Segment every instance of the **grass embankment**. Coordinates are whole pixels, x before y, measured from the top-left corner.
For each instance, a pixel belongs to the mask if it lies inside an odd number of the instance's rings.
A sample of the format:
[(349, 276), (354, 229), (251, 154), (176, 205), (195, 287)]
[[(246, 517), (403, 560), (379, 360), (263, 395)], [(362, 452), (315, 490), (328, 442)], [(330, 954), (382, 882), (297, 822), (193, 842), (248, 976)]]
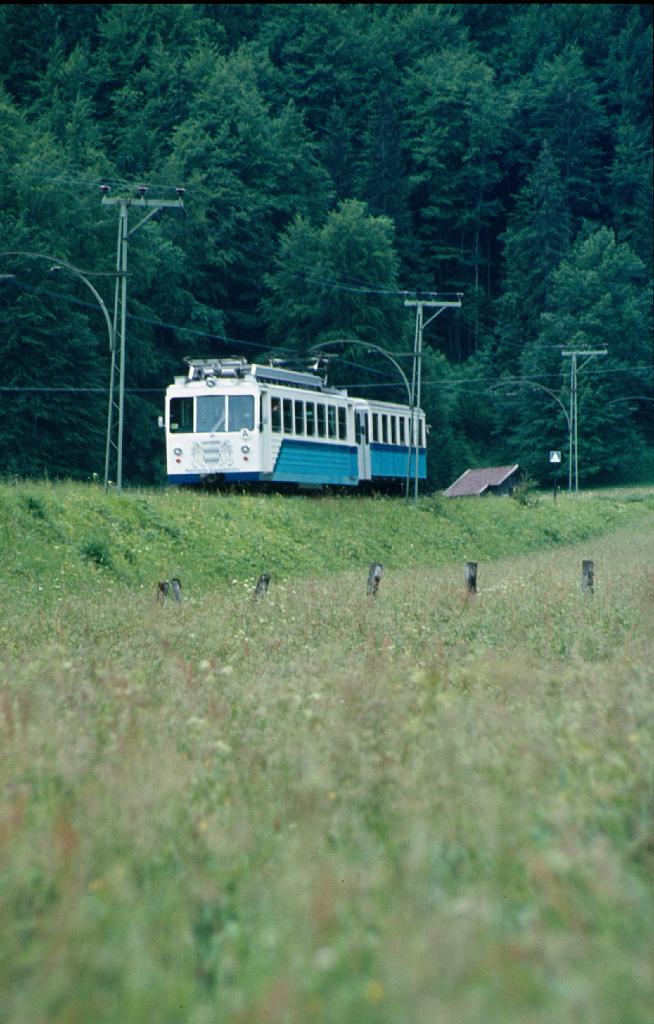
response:
[[(0, 827), (0, 1017), (3, 1024), (380, 1024), (568, 1024), (646, 1024), (653, 1001), (654, 897), (654, 520), (650, 502), (613, 497), (523, 509), (510, 502), (435, 503), (418, 514), (390, 503), (131, 495), (105, 500), (81, 488), (3, 491), (3, 540), (10, 550), (0, 635), (0, 771), (4, 788)], [(154, 604), (153, 582), (175, 570), (189, 583), (182, 606)], [(584, 532), (583, 543), (524, 556), (518, 547), (542, 545), (546, 528)], [(265, 566), (281, 577), (262, 603), (230, 579), (251, 579)], [(377, 599), (364, 598), (367, 565), (375, 557), (388, 564)], [(111, 560), (108, 567), (81, 551), (100, 523)], [(480, 559), (479, 594), (466, 599), (460, 562)], [(596, 593), (580, 594), (581, 559), (595, 559)], [(266, 523), (278, 546), (272, 547), (252, 548)], [(36, 547), (25, 556), (12, 553), (12, 544), (27, 535)], [(358, 557), (336, 547), (345, 525)], [(409, 536), (413, 549), (418, 568), (401, 568)], [(599, 538), (595, 531), (622, 522), (622, 529)], [(511, 557), (492, 559), (505, 543)]]
[(319, 577), (356, 568), (366, 571), (371, 561), (383, 562), (387, 570), (444, 565), (459, 560), (486, 560), (595, 537), (632, 522), (654, 507), (654, 491), (613, 492), (597, 497), (541, 497), (536, 505), (524, 507), (511, 500), (449, 500), (439, 496), (420, 500), (417, 509), (401, 500), (348, 497), (299, 497), (202, 494), (183, 491), (138, 491), (105, 495), (101, 488), (74, 484), (0, 485), (0, 567), (5, 578), (44, 585), (51, 593), (83, 585), (95, 578), (154, 588), (157, 579), (179, 576), (190, 592), (204, 592), (228, 581), (249, 581), (265, 570), (278, 579)]

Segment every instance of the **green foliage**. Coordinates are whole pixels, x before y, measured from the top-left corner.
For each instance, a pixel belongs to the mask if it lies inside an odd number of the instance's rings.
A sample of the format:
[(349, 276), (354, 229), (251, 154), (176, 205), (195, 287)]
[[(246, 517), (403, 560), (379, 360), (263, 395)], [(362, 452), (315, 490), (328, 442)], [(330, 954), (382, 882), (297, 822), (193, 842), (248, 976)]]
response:
[(652, 153), (651, 140), (642, 127), (635, 127), (624, 119), (617, 124), (614, 161), (610, 173), (611, 196), (614, 209), (614, 222), (618, 239), (629, 244), (644, 262), (649, 261), (652, 250)]
[(565, 194), (559, 171), (548, 143), (544, 142), (536, 164), (517, 198), (515, 209), (509, 218), (507, 230), (500, 240), (504, 243), (505, 280), (503, 293), (498, 303), (498, 338), (494, 368), (500, 372), (516, 372), (520, 365), (521, 350), (538, 332), (540, 316), (547, 308), (551, 284), (551, 276), (569, 250), (570, 240), (570, 224)]
[(542, 500), (527, 518), (515, 502), (499, 499), (485, 501), (445, 499), (439, 495), (419, 498), (418, 510), (400, 498), (314, 497), (222, 495), (173, 490), (108, 494), (98, 484), (52, 483), (24, 485), (0, 484), (0, 555), (5, 579), (16, 580), (43, 574), (63, 588), (85, 586), (94, 579), (94, 568), (103, 568), (115, 580), (150, 589), (161, 579), (179, 576), (192, 594), (209, 594), (214, 585), (242, 581), (254, 583), (262, 571), (270, 572), (276, 581), (316, 576), (323, 572), (367, 571), (372, 560), (380, 561), (390, 570), (443, 565), (473, 549), (479, 559), (492, 559), (549, 545), (554, 531), (560, 543), (569, 543), (628, 524), (652, 505), (651, 492), (643, 491), (641, 504), (629, 500), (629, 491), (602, 498), (562, 495), (557, 503)]
[[(186, 354), (276, 354), (292, 360), (324, 337), (351, 335), (399, 352), (410, 347), (412, 328), (402, 295), (417, 289), (463, 292), (463, 305), (430, 324), (424, 344), (456, 366), (458, 380), (536, 377), (541, 313), (557, 319), (546, 330), (571, 344), (555, 275), (588, 229), (611, 231), (643, 262), (643, 294), (651, 283), (652, 168), (651, 119), (652, 70), (651, 11), (644, 5), (245, 4), (239, 5), (4, 4), (0, 8), (0, 148), (2, 252), (44, 253), (92, 273), (110, 274), (115, 265), (116, 210), (99, 207), (97, 187), (102, 181), (128, 196), (142, 182), (164, 197), (180, 184), (187, 190), (184, 213), (162, 213), (131, 237), (127, 375), (126, 479), (147, 484), (161, 479), (162, 461), (155, 425), (163, 391)], [(0, 472), (84, 476), (102, 469), (109, 365), (98, 307), (75, 281), (52, 280), (47, 262), (2, 255), (0, 287), (0, 354), (6, 370)], [(473, 453), (493, 463), (512, 457), (526, 465), (537, 458), (527, 402), (496, 398), (476, 414), (459, 398), (431, 403), (432, 429), (443, 441), (440, 486), (449, 466)], [(634, 390), (627, 375), (616, 393), (625, 425), (614, 436), (628, 442), (634, 479), (648, 463), (653, 439), (644, 411), (652, 394), (646, 379)], [(373, 383), (346, 351), (335, 379)], [(603, 332), (619, 339), (625, 326), (610, 301), (601, 318)], [(603, 463), (607, 478), (626, 472), (608, 450)], [(33, 388), (87, 386), (90, 392), (21, 391)], [(95, 281), (111, 309), (111, 277)], [(601, 431), (584, 440), (599, 453)], [(543, 381), (559, 393), (559, 379)], [(444, 379), (437, 366), (431, 386)]]
[(520, 505), (524, 507), (535, 507), (538, 503), (538, 497), (536, 493), (537, 483), (534, 479), (527, 475), (523, 475), (513, 490), (511, 497)]
[[(397, 339), (401, 324), (401, 309), (394, 294), (391, 301), (383, 293), (396, 291), (398, 263), (393, 246), (393, 227), (389, 217), (371, 217), (365, 204), (354, 200), (346, 200), (330, 213), (322, 227), (315, 227), (306, 219), (298, 216), (282, 237), (275, 272), (266, 279), (271, 298), (264, 301), (263, 307), (271, 338), (300, 352), (330, 337), (357, 337), (392, 349), (397, 347)], [(374, 294), (367, 290), (366, 285), (374, 282)]]
[[(407, 77), (403, 95), (409, 129), (410, 176), (413, 206), (420, 209), (421, 254), (434, 268), (435, 280), (441, 291), (477, 291), (488, 278), (490, 251), (490, 227), (501, 208), (496, 190), (501, 178), (499, 155), (506, 143), (506, 131), (511, 118), (513, 103), (512, 97), (497, 86), (494, 71), (469, 44), (431, 54), (416, 63)], [(469, 330), (459, 361), (474, 352), (479, 342), (479, 323), (473, 318), (473, 328)]]
[(80, 549), (82, 557), (96, 565), (105, 568), (112, 568), (112, 561), (111, 554), (108, 542), (104, 537), (93, 536), (84, 542)]
[(524, 114), (527, 125), (527, 144), (532, 150), (546, 140), (559, 167), (565, 189), (570, 212), (577, 218), (598, 215), (601, 209), (602, 165), (602, 144), (607, 125), (598, 86), (586, 64), (581, 49), (574, 45), (567, 46), (553, 58), (538, 61), (524, 94)]
[[(646, 394), (652, 388), (651, 291), (644, 266), (626, 244), (617, 244), (612, 230), (589, 228), (578, 239), (569, 256), (554, 273), (550, 309), (543, 315), (540, 336), (534, 344), (526, 347), (523, 358), (523, 373), (554, 382), (562, 377), (562, 366), (556, 366), (561, 350), (595, 351), (606, 346), (608, 355), (590, 363), (579, 375), (578, 409), (581, 465), (584, 480), (610, 479), (626, 458), (637, 457), (643, 445), (643, 437), (637, 421), (624, 415), (621, 402), (614, 402), (616, 386), (628, 394)], [(548, 396), (541, 392), (538, 396), (531, 396), (521, 424), (519, 437), (526, 448), (535, 454), (525, 459), (525, 465), (536, 473), (536, 448), (525, 441), (526, 432), (542, 438), (541, 449), (560, 448), (564, 447), (553, 433), (552, 406)]]

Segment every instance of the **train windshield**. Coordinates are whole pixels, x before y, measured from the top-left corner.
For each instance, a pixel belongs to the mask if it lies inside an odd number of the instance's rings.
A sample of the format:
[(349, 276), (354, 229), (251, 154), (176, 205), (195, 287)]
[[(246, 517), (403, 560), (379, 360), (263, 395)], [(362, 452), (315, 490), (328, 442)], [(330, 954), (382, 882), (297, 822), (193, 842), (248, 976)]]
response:
[(224, 432), (226, 428), (226, 401), (224, 395), (211, 395), (197, 398), (196, 419), (196, 432)]
[(200, 433), (236, 432), (245, 429), (254, 430), (254, 395), (208, 395), (196, 397), (196, 417), (195, 432)]
[(250, 395), (229, 396), (229, 431), (237, 431), (245, 429), (250, 430), (254, 430), (254, 397)]

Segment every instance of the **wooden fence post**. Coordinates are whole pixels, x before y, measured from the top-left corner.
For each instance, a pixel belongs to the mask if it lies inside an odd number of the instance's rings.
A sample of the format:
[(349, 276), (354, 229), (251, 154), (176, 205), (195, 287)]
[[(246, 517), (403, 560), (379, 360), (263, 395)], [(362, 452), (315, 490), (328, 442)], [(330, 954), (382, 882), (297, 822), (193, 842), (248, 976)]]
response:
[(581, 584), (583, 593), (584, 592), (594, 593), (594, 564), (592, 560), (582, 560), (582, 580)]
[(375, 596), (377, 594), (383, 571), (383, 565), (379, 563), (372, 563), (370, 567), (367, 584), (367, 591), (368, 595)]
[(467, 594), (475, 594), (477, 590), (477, 571), (478, 563), (474, 562), (465, 562), (465, 575), (467, 590)]
[(254, 594), (257, 599), (261, 599), (266, 596), (271, 579), (270, 573), (262, 573), (259, 578), (256, 585)]
[(172, 590), (173, 597), (176, 603), (181, 603), (181, 583), (178, 578), (174, 578), (170, 581), (166, 580), (158, 582), (157, 591), (157, 602), (163, 605), (169, 593)]

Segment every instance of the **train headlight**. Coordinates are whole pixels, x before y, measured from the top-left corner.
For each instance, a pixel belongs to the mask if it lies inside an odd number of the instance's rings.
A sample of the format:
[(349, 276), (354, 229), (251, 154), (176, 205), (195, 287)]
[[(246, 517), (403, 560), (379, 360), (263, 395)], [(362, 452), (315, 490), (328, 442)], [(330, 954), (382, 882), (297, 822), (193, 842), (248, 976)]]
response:
[(241, 450), (243, 454), (248, 454), (250, 451), (250, 446), (246, 444), (245, 444), (241, 446)]
[(180, 456), (183, 454), (183, 450), (181, 448), (177, 447), (173, 449), (173, 454), (176, 456)]

